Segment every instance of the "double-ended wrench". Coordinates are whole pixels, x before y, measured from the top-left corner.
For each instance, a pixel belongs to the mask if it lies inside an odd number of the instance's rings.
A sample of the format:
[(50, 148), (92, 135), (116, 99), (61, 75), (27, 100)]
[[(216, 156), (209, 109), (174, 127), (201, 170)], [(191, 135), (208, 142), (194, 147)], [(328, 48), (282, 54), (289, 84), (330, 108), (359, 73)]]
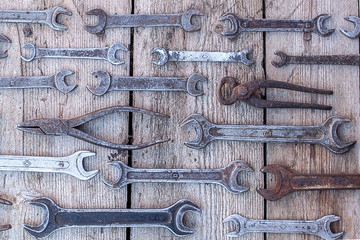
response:
[[(1, 34), (0, 35), (0, 43), (11, 43), (10, 39), (9, 39), (5, 36)], [(6, 58), (7, 56), (7, 54), (5, 52), (3, 53), (0, 52), (0, 59), (2, 58)]]

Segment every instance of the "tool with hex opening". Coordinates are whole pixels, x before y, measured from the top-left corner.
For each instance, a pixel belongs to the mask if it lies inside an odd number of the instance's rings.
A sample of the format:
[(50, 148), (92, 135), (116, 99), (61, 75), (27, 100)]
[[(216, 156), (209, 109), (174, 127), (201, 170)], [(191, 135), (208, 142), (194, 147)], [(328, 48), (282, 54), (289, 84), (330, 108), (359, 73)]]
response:
[[(10, 39), (9, 39), (4, 35), (0, 34), (0, 43), (11, 43)], [(7, 56), (7, 54), (5, 52), (3, 53), (0, 52), (0, 59), (2, 58), (6, 58)]]
[(340, 29), (341, 32), (348, 37), (354, 39), (360, 37), (360, 19), (359, 17), (351, 16), (347, 16), (349, 17), (345, 17), (344, 19), (355, 24), (355, 29), (354, 27), (353, 31), (349, 31), (344, 29)]

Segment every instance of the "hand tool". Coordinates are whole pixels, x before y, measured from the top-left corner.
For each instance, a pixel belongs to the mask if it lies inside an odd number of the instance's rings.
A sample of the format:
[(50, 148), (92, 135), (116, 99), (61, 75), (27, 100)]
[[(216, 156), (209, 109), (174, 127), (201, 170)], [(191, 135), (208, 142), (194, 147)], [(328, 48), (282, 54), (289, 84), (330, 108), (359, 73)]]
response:
[(157, 47), (152, 52), (153, 55), (155, 53), (160, 54), (160, 60), (153, 63), (159, 66), (165, 65), (169, 61), (176, 62), (180, 62), (184, 61), (189, 62), (234, 62), (242, 63), (248, 66), (255, 62), (252, 60), (248, 59), (248, 55), (252, 53), (252, 50), (246, 49), (240, 52), (205, 52), (183, 51), (168, 51), (163, 48)]
[(325, 20), (330, 18), (331, 16), (324, 14), (319, 15), (311, 20), (290, 20), (268, 19), (264, 19), (242, 18), (232, 13), (225, 13), (218, 21), (223, 21), (227, 20), (230, 21), (232, 27), (230, 31), (222, 32), (222, 35), (228, 38), (234, 38), (242, 32), (278, 32), (303, 32), (308, 35), (308, 41), (311, 37), (310, 33), (315, 33), (323, 37), (331, 35), (336, 29), (327, 29), (323, 24)]
[[(11, 43), (10, 39), (9, 39), (5, 36), (1, 34), (0, 35), (0, 43)], [(1, 53), (0, 51), (0, 59), (2, 58), (6, 58), (7, 56), (7, 54), (5, 53)]]
[(349, 17), (345, 17), (344, 19), (355, 24), (355, 27), (353, 31), (349, 31), (342, 29), (340, 29), (341, 32), (348, 37), (354, 39), (360, 37), (360, 19), (359, 17), (351, 16), (347, 16)]
[(228, 233), (227, 236), (232, 237), (239, 237), (251, 232), (264, 233), (294, 234), (307, 234), (317, 236), (326, 240), (335, 240), (341, 237), (344, 232), (336, 233), (331, 232), (330, 223), (340, 220), (340, 217), (333, 215), (328, 215), (316, 220), (312, 221), (281, 220), (258, 220), (248, 219), (242, 216), (237, 214), (233, 214), (224, 220), (223, 223), (231, 222), (235, 224), (235, 231)]
[(65, 81), (66, 76), (74, 74), (71, 70), (61, 70), (57, 74), (49, 76), (24, 77), (6, 78), (0, 78), (0, 89), (27, 88), (49, 88), (58, 90), (63, 93), (68, 93), (75, 89), (78, 85), (67, 85)]
[(50, 9), (41, 11), (27, 11), (5, 10), (0, 10), (0, 23), (23, 23), (40, 24), (44, 24), (55, 30), (62, 31), (68, 28), (64, 25), (59, 23), (58, 21), (60, 14), (71, 16), (73, 14), (66, 9), (62, 7), (57, 6)]
[(29, 202), (31, 204), (42, 208), (45, 212), (45, 218), (41, 225), (36, 227), (30, 226), (26, 224), (24, 226), (25, 230), (32, 236), (36, 238), (44, 238), (48, 236), (54, 231), (61, 228), (76, 227), (164, 227), (168, 229), (177, 236), (185, 236), (196, 232), (192, 229), (187, 227), (183, 224), (183, 217), (186, 212), (190, 211), (201, 212), (195, 203), (186, 199), (180, 200), (170, 207), (162, 209), (68, 209), (62, 208), (49, 198), (39, 198)]
[(195, 128), (197, 135), (197, 139), (185, 143), (185, 145), (191, 148), (198, 149), (204, 148), (209, 143), (215, 140), (226, 140), (260, 142), (271, 142), (294, 143), (301, 143), (318, 144), (322, 145), (331, 151), (338, 154), (348, 152), (357, 141), (345, 142), (340, 140), (337, 134), (337, 129), (340, 124), (352, 121), (340, 116), (335, 116), (329, 117), (321, 126), (297, 126), (253, 125), (218, 125), (210, 122), (201, 115), (199, 114), (192, 114), (182, 122), (182, 126), (190, 124)]
[(254, 172), (246, 162), (238, 160), (231, 163), (226, 168), (216, 169), (206, 169), (208, 170), (200, 169), (138, 169), (129, 167), (120, 161), (114, 161), (109, 163), (110, 166), (113, 166), (119, 170), (119, 177), (112, 183), (108, 181), (104, 181), (106, 185), (115, 188), (120, 188), (133, 183), (157, 183), (161, 182), (172, 183), (212, 183), (221, 185), (226, 188), (230, 193), (239, 194), (248, 190), (249, 188), (241, 186), (238, 181), (238, 176), (241, 171)]
[(360, 175), (340, 174), (309, 174), (305, 175), (295, 174), (284, 167), (280, 165), (269, 165), (262, 168), (261, 171), (265, 173), (271, 173), (275, 175), (275, 186), (270, 189), (257, 188), (257, 192), (266, 199), (273, 201), (280, 199), (285, 196), (289, 194), (297, 191), (318, 190), (339, 190), (356, 189), (360, 189)]
[(278, 68), (285, 66), (289, 64), (319, 64), (340, 65), (355, 65), (360, 66), (360, 55), (323, 55), (301, 56), (292, 56), (288, 55), (283, 52), (277, 50), (274, 54), (280, 57), (280, 61), (272, 61), (272, 65)]
[(18, 129), (25, 132), (42, 135), (55, 135), (59, 136), (66, 135), (71, 136), (96, 145), (109, 148), (123, 150), (136, 150), (148, 147), (156, 144), (165, 142), (171, 140), (169, 139), (158, 140), (136, 145), (128, 145), (118, 144), (106, 141), (99, 138), (91, 135), (81, 130), (80, 126), (90, 121), (104, 116), (110, 114), (117, 112), (130, 112), (146, 114), (157, 117), (169, 117), (163, 114), (146, 110), (140, 108), (130, 107), (115, 106), (98, 110), (84, 115), (76, 118), (68, 119), (52, 118), (31, 120), (31, 121), (24, 122), (18, 125)]
[(186, 92), (192, 96), (200, 96), (205, 93), (201, 90), (197, 89), (198, 82), (205, 82), (208, 80), (202, 75), (196, 73), (187, 78), (167, 77), (116, 77), (111, 76), (108, 72), (101, 70), (92, 73), (96, 78), (100, 78), (100, 83), (97, 87), (87, 86), (88, 90), (95, 95), (100, 96), (105, 94), (106, 92), (123, 90), (128, 91), (182, 91)]
[[(11, 229), (13, 227), (9, 224), (3, 224), (5, 225), (0, 225), (0, 231), (3, 231)], [(2, 198), (0, 198), (0, 204), (7, 205), (11, 206), (12, 204), (13, 203), (9, 201)]]
[(107, 48), (100, 48), (78, 49), (63, 49), (41, 48), (37, 48), (32, 44), (26, 44), (22, 47), (25, 49), (30, 49), (31, 53), (30, 57), (22, 56), (21, 57), (24, 61), (29, 62), (35, 59), (46, 58), (59, 58), (82, 59), (87, 59), (106, 60), (115, 65), (125, 64), (123, 62), (116, 58), (116, 53), (119, 51), (127, 52), (128, 50), (124, 45), (117, 43)]
[[(310, 93), (321, 94), (326, 94), (330, 95), (334, 92), (330, 90), (325, 90), (305, 87), (285, 82), (270, 80), (256, 80), (250, 81), (246, 83), (240, 84), (237, 82), (235, 78), (230, 77), (226, 77), (221, 80), (217, 90), (218, 99), (222, 104), (227, 105), (235, 104), (234, 103), (239, 100), (256, 107), (265, 108), (305, 108), (314, 109), (331, 110), (332, 108), (331, 106), (321, 105), (319, 104), (303, 103), (285, 102), (268, 100), (258, 98), (254, 92), (261, 88), (277, 88)], [(223, 96), (222, 89), (226, 83), (230, 85), (231, 95), (228, 99), (224, 94)]]
[(194, 8), (190, 8), (182, 14), (160, 14), (142, 15), (138, 14), (124, 15), (110, 15), (101, 9), (94, 9), (86, 13), (88, 15), (93, 15), (98, 17), (98, 22), (96, 26), (85, 26), (85, 28), (88, 32), (102, 36), (107, 28), (112, 28), (140, 27), (158, 27), (162, 26), (167, 27), (182, 27), (186, 31), (191, 32), (200, 30), (200, 26), (191, 22), (193, 16), (203, 16), (202, 12)]
[(63, 173), (71, 175), (81, 180), (88, 180), (94, 177), (98, 172), (98, 170), (90, 171), (86, 171), (83, 166), (83, 160), (85, 157), (94, 156), (95, 153), (87, 151), (78, 151), (71, 155), (63, 157), (48, 157), (26, 156), (10, 156), (0, 155), (0, 171), (9, 171), (32, 172), (59, 173)]

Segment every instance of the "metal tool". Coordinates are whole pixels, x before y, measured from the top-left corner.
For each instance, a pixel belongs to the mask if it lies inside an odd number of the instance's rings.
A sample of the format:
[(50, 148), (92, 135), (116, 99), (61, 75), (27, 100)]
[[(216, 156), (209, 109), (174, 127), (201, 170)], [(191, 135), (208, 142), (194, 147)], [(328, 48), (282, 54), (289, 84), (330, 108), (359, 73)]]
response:
[(106, 60), (115, 65), (125, 64), (116, 57), (116, 53), (119, 51), (127, 52), (128, 50), (124, 45), (117, 43), (107, 48), (100, 48), (78, 49), (63, 49), (41, 48), (37, 48), (32, 44), (26, 44), (22, 47), (25, 49), (29, 49), (31, 52), (30, 57), (22, 56), (21, 57), (24, 61), (29, 62), (35, 59), (46, 58), (58, 58), (83, 59), (87, 59)]
[(101, 9), (94, 9), (86, 13), (88, 15), (94, 15), (98, 17), (98, 22), (96, 26), (85, 26), (85, 28), (88, 32), (102, 36), (107, 28), (140, 27), (182, 27), (186, 31), (191, 32), (200, 30), (200, 26), (191, 22), (193, 16), (203, 16), (202, 12), (194, 8), (190, 8), (182, 14), (160, 14), (142, 15), (138, 14), (124, 15), (110, 15)]
[[(11, 229), (13, 227), (9, 224), (3, 224), (5, 225), (0, 225), (0, 231), (3, 231)], [(11, 206), (12, 204), (13, 203), (9, 201), (2, 198), (0, 198), (0, 204), (7, 205)]]
[(44, 238), (48, 236), (54, 231), (61, 228), (76, 227), (164, 227), (168, 229), (177, 236), (185, 236), (195, 232), (196, 231), (183, 225), (183, 215), (189, 211), (201, 212), (195, 203), (189, 200), (185, 199), (179, 201), (170, 207), (162, 209), (65, 209), (60, 207), (52, 200), (48, 198), (40, 198), (29, 202), (32, 205), (40, 207), (45, 211), (45, 218), (42, 224), (36, 227), (25, 224), (24, 227), (27, 232), (32, 236), (36, 238)]
[(65, 81), (66, 76), (74, 74), (71, 70), (61, 70), (57, 74), (49, 76), (24, 77), (6, 78), (0, 78), (0, 89), (17, 89), (22, 88), (20, 89), (27, 88), (49, 88), (58, 90), (63, 93), (68, 93), (75, 89), (78, 85), (67, 85)]
[(190, 148), (199, 149), (204, 148), (209, 143), (215, 140), (233, 140), (240, 141), (263, 142), (301, 143), (318, 144), (322, 145), (331, 151), (338, 154), (348, 152), (357, 141), (345, 142), (340, 140), (337, 134), (337, 129), (340, 124), (352, 121), (340, 116), (335, 116), (329, 117), (321, 126), (295, 126), (241, 125), (218, 125), (210, 122), (201, 115), (199, 114), (192, 114), (182, 122), (182, 126), (190, 124), (195, 128), (198, 137), (194, 140), (184, 144)]
[(59, 136), (66, 135), (74, 137), (99, 146), (115, 149), (124, 150), (135, 150), (145, 148), (156, 144), (165, 142), (171, 140), (169, 139), (158, 140), (136, 145), (128, 145), (118, 144), (106, 141), (91, 135), (87, 133), (82, 131), (79, 127), (84, 124), (90, 121), (104, 116), (110, 114), (117, 112), (130, 112), (146, 114), (157, 117), (169, 117), (163, 114), (146, 110), (140, 108), (130, 107), (115, 106), (98, 110), (84, 115), (76, 118), (68, 119), (62, 119), (56, 118), (38, 119), (25, 122), (18, 125), (18, 129), (25, 132), (42, 135), (55, 135)]
[(233, 62), (242, 63), (248, 66), (255, 62), (252, 60), (248, 59), (248, 55), (252, 53), (252, 50), (246, 49), (240, 52), (205, 52), (183, 51), (168, 51), (163, 48), (156, 47), (152, 52), (153, 55), (155, 53), (160, 54), (160, 60), (153, 63), (159, 66), (165, 65), (168, 61), (175, 62)]
[(241, 186), (238, 181), (238, 176), (241, 171), (254, 172), (246, 162), (238, 160), (231, 163), (226, 168), (216, 169), (140, 169), (130, 167), (119, 161), (114, 161), (109, 163), (110, 166), (113, 166), (119, 170), (119, 176), (114, 182), (104, 181), (106, 185), (115, 188), (120, 188), (133, 183), (157, 183), (161, 182), (172, 183), (212, 183), (221, 185), (227, 189), (230, 193), (239, 194), (249, 190), (249, 188)]
[(58, 22), (59, 16), (62, 14), (70, 16), (73, 14), (66, 9), (62, 7), (57, 6), (50, 9), (41, 11), (27, 11), (5, 10), (0, 10), (0, 23), (23, 23), (40, 24), (44, 24), (55, 30), (62, 31), (68, 28), (66, 26)]
[[(9, 39), (4, 35), (0, 34), (0, 43), (11, 43), (10, 39)], [(5, 53), (1, 53), (0, 51), (0, 59), (2, 58), (6, 58), (7, 56), (7, 54)]]
[(111, 76), (108, 72), (101, 70), (92, 73), (95, 77), (100, 78), (100, 83), (97, 87), (87, 86), (88, 90), (95, 95), (99, 96), (103, 95), (107, 92), (112, 91), (117, 91), (121, 90), (128, 91), (182, 91), (186, 92), (192, 96), (200, 96), (204, 94), (203, 90), (198, 89), (197, 86), (199, 82), (205, 82), (208, 80), (202, 75), (196, 73), (187, 78), (165, 77), (115, 77)]
[(354, 39), (360, 37), (360, 19), (359, 17), (351, 16), (347, 16), (349, 17), (345, 17), (344, 19), (355, 24), (355, 27), (353, 31), (349, 31), (342, 29), (340, 29), (341, 32), (348, 37)]
[(242, 216), (237, 214), (233, 214), (224, 220), (223, 223), (227, 223), (232, 222), (235, 226), (235, 231), (228, 233), (227, 236), (232, 237), (239, 237), (251, 232), (264, 233), (294, 234), (307, 234), (317, 236), (326, 240), (335, 240), (341, 237), (343, 232), (338, 233), (334, 233), (331, 231), (330, 224), (339, 220), (340, 220), (340, 217), (333, 215), (328, 215), (316, 220), (312, 221), (281, 220), (258, 220), (248, 219)]
[(310, 35), (308, 38), (310, 41), (311, 33), (315, 33), (323, 37), (331, 35), (336, 29), (327, 29), (324, 25), (324, 21), (332, 16), (324, 14), (319, 15), (311, 20), (292, 20), (264, 19), (242, 18), (232, 13), (226, 13), (218, 20), (223, 21), (227, 20), (230, 21), (232, 27), (230, 31), (222, 32), (222, 35), (228, 38), (234, 38), (242, 32), (279, 32), (303, 32)]
[[(265, 108), (304, 108), (315, 109), (330, 110), (333, 108), (330, 106), (322, 105), (318, 104), (304, 103), (284, 102), (261, 99), (255, 95), (255, 91), (261, 88), (275, 88), (286, 89), (303, 92), (319, 94), (326, 94), (330, 95), (334, 92), (330, 90), (325, 90), (305, 87), (285, 82), (270, 80), (256, 80), (250, 81), (246, 83), (240, 84), (237, 82), (235, 78), (230, 77), (226, 77), (221, 80), (217, 90), (217, 95), (220, 102), (225, 105), (229, 105), (233, 104), (237, 101), (242, 101), (248, 104), (256, 107)], [(223, 95), (223, 91), (222, 90), (225, 84), (230, 85), (231, 95), (229, 98)]]

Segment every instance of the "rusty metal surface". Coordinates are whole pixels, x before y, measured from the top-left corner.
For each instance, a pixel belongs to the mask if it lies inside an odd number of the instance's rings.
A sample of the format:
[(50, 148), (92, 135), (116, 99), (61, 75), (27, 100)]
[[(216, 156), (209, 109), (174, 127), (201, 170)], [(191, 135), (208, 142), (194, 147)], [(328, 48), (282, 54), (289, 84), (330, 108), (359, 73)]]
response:
[(354, 27), (353, 31), (349, 31), (344, 29), (340, 29), (340, 33), (341, 32), (346, 36), (354, 39), (360, 37), (360, 18), (355, 16), (347, 16), (349, 17), (345, 17), (344, 19), (355, 24), (355, 29)]

